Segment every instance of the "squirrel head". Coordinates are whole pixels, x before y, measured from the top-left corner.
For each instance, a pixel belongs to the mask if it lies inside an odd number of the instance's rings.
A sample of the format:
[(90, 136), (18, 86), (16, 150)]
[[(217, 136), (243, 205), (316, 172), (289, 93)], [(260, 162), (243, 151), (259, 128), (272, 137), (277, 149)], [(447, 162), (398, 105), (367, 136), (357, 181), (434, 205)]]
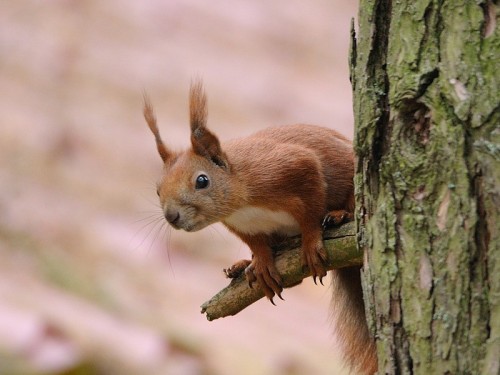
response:
[(191, 84), (189, 106), (190, 110), (191, 148), (182, 152), (173, 152), (166, 147), (161, 138), (152, 105), (145, 94), (144, 99), (144, 117), (155, 138), (158, 151), (164, 164), (164, 172), (157, 189), (162, 209), (166, 219), (172, 227), (190, 232), (199, 230), (213, 223), (220, 221), (231, 212), (231, 199), (233, 187), (231, 183), (231, 170), (230, 165), (217, 137), (206, 128), (207, 116), (207, 102), (201, 81), (198, 80)]

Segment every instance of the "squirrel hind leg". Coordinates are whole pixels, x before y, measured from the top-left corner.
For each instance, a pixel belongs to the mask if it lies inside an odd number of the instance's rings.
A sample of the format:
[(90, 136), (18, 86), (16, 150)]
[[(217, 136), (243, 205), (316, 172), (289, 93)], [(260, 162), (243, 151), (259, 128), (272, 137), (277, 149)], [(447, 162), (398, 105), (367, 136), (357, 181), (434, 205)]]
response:
[(338, 226), (344, 223), (352, 221), (354, 217), (353, 213), (345, 210), (332, 210), (326, 214), (323, 220), (322, 225), (323, 230), (324, 230)]

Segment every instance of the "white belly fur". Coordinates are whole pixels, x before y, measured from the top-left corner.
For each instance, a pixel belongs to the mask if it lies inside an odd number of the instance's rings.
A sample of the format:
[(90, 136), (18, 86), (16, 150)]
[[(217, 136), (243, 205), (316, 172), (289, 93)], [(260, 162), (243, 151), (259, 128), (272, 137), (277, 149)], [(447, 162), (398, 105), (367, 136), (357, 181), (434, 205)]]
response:
[(297, 221), (288, 213), (284, 211), (274, 211), (258, 207), (249, 206), (238, 210), (226, 218), (223, 222), (233, 228), (240, 232), (251, 235), (263, 233), (265, 234), (278, 233), (292, 236), (300, 233), (300, 227)]

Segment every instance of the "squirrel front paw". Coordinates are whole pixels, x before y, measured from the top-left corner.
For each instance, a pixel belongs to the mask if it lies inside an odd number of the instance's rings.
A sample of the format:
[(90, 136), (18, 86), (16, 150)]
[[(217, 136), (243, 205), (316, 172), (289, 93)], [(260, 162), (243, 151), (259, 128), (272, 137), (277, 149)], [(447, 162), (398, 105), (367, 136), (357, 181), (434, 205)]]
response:
[(246, 268), (251, 264), (251, 260), (245, 260), (245, 259), (239, 261), (235, 263), (227, 269), (223, 269), (223, 271), (227, 278), (233, 279), (237, 278), (241, 275), (242, 275)]
[(343, 210), (333, 210), (326, 214), (323, 220), (322, 225), (323, 230), (324, 230), (338, 226), (346, 222), (352, 221), (354, 218), (353, 214), (347, 211)]
[(309, 268), (315, 284), (317, 284), (316, 280), (318, 277), (320, 282), (323, 286), (322, 278), (326, 276), (327, 272), (325, 265), (327, 258), (326, 252), (324, 248), (321, 239), (315, 243), (307, 244), (303, 245), (302, 257), (302, 261), (303, 267)]
[(274, 306), (275, 304), (272, 298), (276, 295), (283, 300), (281, 293), (283, 290), (282, 281), (272, 259), (269, 261), (261, 261), (256, 257), (254, 257), (250, 264), (245, 268), (245, 274), (251, 288), (253, 287), (253, 283), (257, 282), (262, 289), (265, 295)]

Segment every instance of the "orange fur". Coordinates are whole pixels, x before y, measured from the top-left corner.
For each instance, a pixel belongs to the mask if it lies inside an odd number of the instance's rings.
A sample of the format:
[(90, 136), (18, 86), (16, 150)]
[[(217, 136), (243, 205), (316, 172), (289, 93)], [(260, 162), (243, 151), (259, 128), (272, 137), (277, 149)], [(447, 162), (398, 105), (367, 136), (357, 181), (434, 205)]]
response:
[[(191, 85), (190, 99), (191, 149), (180, 153), (171, 152), (162, 142), (151, 105), (146, 99), (144, 112), (146, 120), (155, 137), (160, 155), (165, 164), (165, 172), (159, 185), (160, 201), (167, 220), (174, 228), (195, 231), (220, 221), (250, 247), (253, 260), (241, 262), (225, 271), (232, 278), (243, 270), (250, 284), (257, 282), (272, 303), (275, 295), (281, 296), (282, 288), (280, 276), (275, 267), (271, 245), (277, 234), (283, 236), (302, 233), (303, 265), (310, 267), (314, 280), (321, 279), (327, 274), (323, 263), (326, 256), (322, 240), (322, 224), (325, 216), (335, 224), (352, 219), (354, 210), (354, 155), (350, 141), (332, 129), (303, 124), (265, 129), (245, 138), (220, 143), (217, 137), (206, 127), (207, 115), (206, 99), (200, 80)], [(346, 357), (354, 368), (365, 373), (376, 372), (376, 359), (374, 345), (369, 335), (364, 315), (359, 268), (333, 270), (333, 314), (336, 332), (343, 344)]]

